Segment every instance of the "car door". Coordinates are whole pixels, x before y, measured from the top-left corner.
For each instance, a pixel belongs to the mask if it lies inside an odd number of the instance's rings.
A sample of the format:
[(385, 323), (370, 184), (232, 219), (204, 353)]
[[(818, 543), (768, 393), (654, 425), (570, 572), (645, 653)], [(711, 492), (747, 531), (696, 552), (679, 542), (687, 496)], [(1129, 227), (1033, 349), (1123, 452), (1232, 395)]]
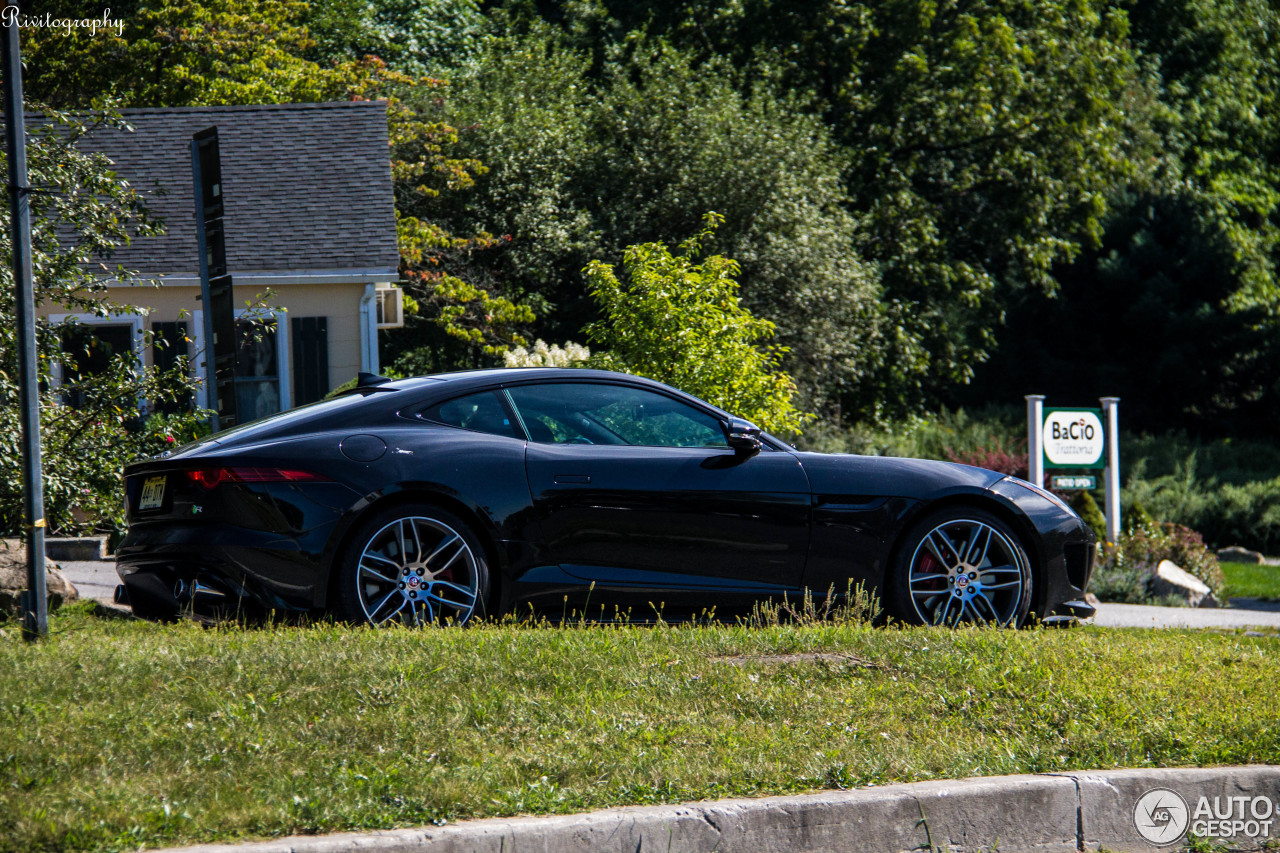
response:
[(623, 384), (578, 381), (533, 383), (509, 387), (506, 392), (531, 439), (525, 454), (528, 480), (543, 537), (551, 555), (565, 572), (603, 587), (734, 592), (755, 596), (797, 588), (801, 582), (809, 538), (810, 488), (796, 456), (770, 447), (752, 455), (728, 448), (723, 424), (715, 414), (658, 391)]

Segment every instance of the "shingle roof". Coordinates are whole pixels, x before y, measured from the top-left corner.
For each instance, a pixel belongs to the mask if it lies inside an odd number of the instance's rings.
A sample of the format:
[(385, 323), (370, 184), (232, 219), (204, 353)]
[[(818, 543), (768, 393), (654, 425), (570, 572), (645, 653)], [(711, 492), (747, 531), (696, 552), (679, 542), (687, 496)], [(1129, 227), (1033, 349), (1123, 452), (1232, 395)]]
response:
[(115, 163), (119, 174), (147, 196), (149, 209), (166, 221), (166, 235), (136, 239), (113, 254), (111, 262), (152, 274), (194, 274), (198, 263), (189, 144), (193, 133), (214, 125), (219, 130), (228, 272), (280, 273), (325, 270), (385, 271), (393, 277), (398, 263), (385, 101), (124, 110), (123, 115), (135, 133), (106, 128), (96, 130), (80, 146), (103, 152)]

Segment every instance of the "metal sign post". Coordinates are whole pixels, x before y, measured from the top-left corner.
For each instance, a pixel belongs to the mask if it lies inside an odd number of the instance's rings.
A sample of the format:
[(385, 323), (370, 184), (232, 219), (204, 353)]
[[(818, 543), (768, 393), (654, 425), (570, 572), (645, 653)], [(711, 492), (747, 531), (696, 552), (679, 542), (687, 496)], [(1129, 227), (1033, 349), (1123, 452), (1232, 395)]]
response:
[(211, 426), (215, 433), (236, 421), (235, 366), (236, 346), (232, 278), (227, 272), (223, 222), (224, 209), (218, 137), (216, 126), (194, 134), (190, 146), (191, 153), (201, 288), (204, 371), (208, 407), (211, 411)]
[(24, 639), (34, 640), (47, 635), (47, 595), (45, 577), (45, 554), (38, 380), (28, 176), (26, 161), (25, 130), (18, 25), (9, 23), (1, 39), (8, 162), (8, 187), (12, 235), (12, 262), (15, 282), (23, 467), (27, 586), (21, 597)]
[(1099, 399), (1103, 407), (1106, 419), (1107, 465), (1103, 472), (1106, 488), (1106, 503), (1105, 507), (1108, 542), (1115, 543), (1118, 539), (1120, 528), (1120, 470), (1118, 438), (1118, 405), (1120, 397), (1104, 397)]
[(1028, 480), (1035, 485), (1043, 486), (1044, 475), (1043, 464), (1043, 415), (1042, 415), (1044, 395), (1027, 395), (1028, 441), (1028, 463), (1029, 469)]

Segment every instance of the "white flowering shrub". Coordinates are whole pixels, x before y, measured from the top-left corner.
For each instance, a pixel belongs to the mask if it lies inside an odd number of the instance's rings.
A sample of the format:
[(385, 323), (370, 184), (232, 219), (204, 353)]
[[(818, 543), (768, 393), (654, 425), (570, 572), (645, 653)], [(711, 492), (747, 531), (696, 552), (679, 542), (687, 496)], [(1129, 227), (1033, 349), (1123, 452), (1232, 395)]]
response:
[(570, 367), (587, 361), (591, 354), (588, 347), (570, 341), (565, 343), (563, 347), (555, 344), (549, 345), (541, 339), (537, 339), (531, 350), (521, 347), (514, 348), (504, 353), (505, 367)]

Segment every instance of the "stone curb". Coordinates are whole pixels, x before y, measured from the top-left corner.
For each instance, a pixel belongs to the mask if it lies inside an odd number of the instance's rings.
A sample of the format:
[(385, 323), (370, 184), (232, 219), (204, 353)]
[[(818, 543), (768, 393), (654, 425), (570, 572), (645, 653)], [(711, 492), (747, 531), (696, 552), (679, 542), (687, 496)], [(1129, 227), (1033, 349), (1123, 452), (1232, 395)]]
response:
[[(726, 800), (657, 807), (623, 807), (576, 815), (482, 819), (438, 827), (280, 839), (274, 841), (186, 847), (172, 853), (479, 853), (645, 853), (650, 850), (671, 853), (846, 853), (863, 850), (890, 853), (933, 850), (1050, 853), (1099, 850), (1158, 853), (1186, 846), (1183, 837), (1159, 847), (1140, 836), (1133, 818), (1138, 798), (1155, 788), (1168, 788), (1183, 797), (1193, 817), (1202, 796), (1210, 807), (1250, 809), (1246, 801), (1225, 798), (1268, 797), (1273, 808), (1280, 809), (1280, 766), (1256, 765), (1243, 767), (1090, 771), (927, 782), (797, 796)], [(1279, 812), (1263, 835), (1231, 839), (1232, 849), (1256, 849), (1267, 839), (1280, 839)]]
[(98, 561), (106, 559), (106, 537), (83, 537), (79, 538), (45, 538), (45, 551), (47, 558), (57, 561)]

